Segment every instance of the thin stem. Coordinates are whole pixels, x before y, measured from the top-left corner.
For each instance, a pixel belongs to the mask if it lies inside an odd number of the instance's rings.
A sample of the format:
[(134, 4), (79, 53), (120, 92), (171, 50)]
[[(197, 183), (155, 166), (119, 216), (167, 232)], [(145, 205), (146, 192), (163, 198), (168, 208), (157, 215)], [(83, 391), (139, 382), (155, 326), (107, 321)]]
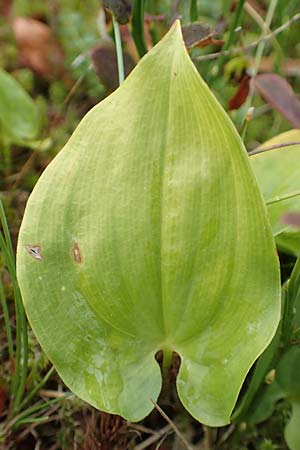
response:
[(295, 192), (285, 195), (281, 196), (277, 196), (270, 200), (266, 202), (266, 205), (269, 205), (286, 200), (292, 198), (299, 196), (300, 196), (300, 191), (295, 191)]
[(50, 400), (49, 401), (37, 404), (29, 408), (16, 416), (8, 423), (7, 427), (10, 427), (15, 428), (18, 426), (18, 422), (23, 419), (56, 403), (58, 403), (68, 398), (70, 398), (74, 395), (67, 393), (61, 397)]
[(163, 379), (166, 383), (168, 380), (168, 378), (169, 370), (171, 366), (173, 353), (172, 350), (167, 349), (163, 349), (163, 353), (162, 370)]
[(5, 241), (11, 258), (14, 263), (14, 253), (11, 239), (8, 225), (2, 201), (0, 200), (0, 220), (3, 230)]
[[(17, 300), (14, 295), (15, 310), (16, 320), (16, 337), (15, 341), (16, 351), (15, 357), (14, 372), (12, 378), (12, 391), (13, 399), (16, 395), (18, 386), (18, 377), (20, 366), (21, 352), (20, 354), (21, 348), (21, 336), (20, 327), (17, 325), (20, 323), (20, 319), (19, 306)], [(12, 278), (13, 278), (14, 263), (11, 259), (11, 256), (6, 243), (1, 232), (0, 235), (0, 248), (3, 254), (5, 263)], [(3, 222), (2, 225), (3, 227)]]
[(250, 107), (245, 117), (241, 128), (240, 133), (242, 139), (243, 141), (246, 134), (248, 127), (249, 123), (253, 117), (254, 109), (253, 107)]
[[(14, 401), (14, 410), (16, 410), (24, 392), (27, 374), (28, 358), (28, 347), (27, 324), (25, 313), (16, 275), (15, 258), (11, 239), (4, 209), (2, 202), (0, 201), (0, 219), (4, 234), (4, 239), (2, 234), (0, 234), (0, 247), (3, 253), (6, 264), (13, 283), (16, 318), (16, 344), (15, 367), (15, 372), (12, 378), (12, 390)], [(22, 365), (21, 362), (21, 358), (23, 357)]]
[(198, 11), (197, 0), (190, 0), (190, 21), (193, 22), (197, 20), (198, 18)]
[(242, 46), (228, 50), (217, 52), (211, 53), (206, 55), (202, 55), (194, 58), (193, 59), (197, 61), (206, 61), (216, 59), (222, 56), (232, 56), (240, 54), (241, 52), (245, 52), (252, 49), (256, 47), (262, 42), (266, 42), (273, 38), (273, 37), (278, 35), (287, 29), (296, 21), (300, 20), (300, 13), (298, 13), (282, 25), (270, 33), (254, 41), (246, 46)]
[(300, 143), (300, 141), (293, 141), (289, 142), (280, 144), (275, 144), (271, 146), (263, 148), (258, 148), (248, 152), (248, 156), (252, 156), (269, 151), (278, 149), (283, 148), (289, 146), (299, 145)]
[[(265, 23), (261, 16), (249, 2), (245, 2), (245, 10), (249, 15), (258, 25), (264, 33), (264, 34), (272, 32), (270, 28), (269, 27), (266, 31), (265, 27)], [(273, 34), (272, 38), (273, 44), (276, 49), (282, 58), (284, 56), (281, 48), (274, 34)]]
[(175, 433), (179, 438), (185, 446), (187, 450), (194, 450), (193, 448), (188, 442), (171, 419), (168, 416), (160, 407), (158, 404), (151, 399), (151, 401), (154, 405), (157, 410), (170, 426), (174, 431)]
[(3, 312), (5, 327), (8, 343), (8, 348), (10, 360), (13, 360), (14, 356), (14, 353), (13, 340), (11, 327), (9, 314), (5, 295), (4, 289), (1, 278), (1, 273), (0, 275), (0, 292), (1, 304)]
[(169, 424), (164, 427), (156, 432), (152, 433), (152, 435), (141, 443), (134, 447), (134, 450), (143, 450), (150, 447), (150, 445), (155, 443), (156, 442), (161, 438), (167, 436), (171, 429), (171, 427)]
[(144, 6), (145, 0), (133, 0), (132, 28), (132, 36), (134, 40), (136, 47), (140, 57), (144, 56), (148, 51), (145, 39), (144, 28)]
[(234, 41), (236, 34), (236, 30), (239, 25), (241, 21), (241, 18), (245, 2), (245, 0), (239, 0), (235, 13), (234, 19), (231, 25), (229, 37), (227, 41), (224, 46), (224, 50), (225, 50), (229, 49)]
[(19, 405), (21, 401), (22, 397), (24, 393), (27, 375), (28, 369), (28, 342), (27, 323), (24, 309), (23, 305), (20, 291), (18, 285), (14, 286), (15, 290), (15, 294), (17, 301), (20, 306), (20, 321), (22, 337), (23, 351), (22, 353), (23, 359), (22, 363), (20, 380), (16, 397), (15, 402), (15, 409), (19, 409)]
[[(223, 49), (224, 53), (225, 52), (230, 48), (233, 43), (235, 39), (237, 29), (240, 24), (243, 10), (244, 6), (245, 0), (239, 0), (235, 13), (234, 20), (232, 21), (228, 39), (225, 43)], [(225, 57), (225, 55), (223, 52), (223, 56), (220, 58), (218, 66), (219, 68), (223, 65)]]
[(37, 385), (29, 394), (23, 401), (20, 405), (20, 409), (23, 409), (26, 404), (32, 400), (32, 399), (36, 394), (45, 384), (52, 375), (54, 372), (54, 367), (51, 367), (50, 369), (42, 379)]
[[(254, 66), (252, 71), (251, 78), (253, 80), (257, 74), (261, 63), (261, 61), (265, 47), (266, 41), (262, 40), (258, 45), (255, 56)], [(273, 17), (278, 1), (279, 0), (271, 0), (262, 32), (262, 38), (266, 35), (270, 27)], [(252, 105), (255, 90), (253, 85), (250, 81), (250, 91), (245, 105), (245, 109), (247, 112)], [(274, 37), (274, 32), (271, 36)], [(245, 137), (243, 135), (243, 140)]]
[(114, 32), (115, 40), (117, 56), (118, 69), (119, 81), (119, 85), (123, 82), (125, 77), (124, 72), (124, 63), (123, 58), (122, 45), (119, 25), (114, 15), (112, 13), (112, 17)]

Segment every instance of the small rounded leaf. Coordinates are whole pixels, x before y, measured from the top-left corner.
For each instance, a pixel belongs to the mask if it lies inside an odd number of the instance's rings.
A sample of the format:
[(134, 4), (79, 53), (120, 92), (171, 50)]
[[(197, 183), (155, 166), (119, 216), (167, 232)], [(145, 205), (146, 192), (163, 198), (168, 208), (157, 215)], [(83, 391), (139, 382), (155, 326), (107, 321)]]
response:
[(300, 186), (298, 169), (300, 154), (300, 144), (284, 146), (285, 143), (300, 142), (300, 130), (295, 129), (279, 134), (261, 145), (261, 149), (279, 145), (284, 145), (281, 147), (251, 156), (251, 163), (259, 184), (263, 193), (266, 203), (272, 202), (268, 206), (268, 210), (269, 216), (276, 242), (279, 248), (284, 251), (298, 256), (300, 249), (300, 195), (282, 200), (285, 197), (295, 194), (300, 193)]
[(11, 75), (0, 68), (0, 126), (2, 129), (2, 134), (12, 142), (16, 143), (35, 139), (38, 135), (40, 124), (39, 116), (37, 108), (34, 102), (22, 87)]

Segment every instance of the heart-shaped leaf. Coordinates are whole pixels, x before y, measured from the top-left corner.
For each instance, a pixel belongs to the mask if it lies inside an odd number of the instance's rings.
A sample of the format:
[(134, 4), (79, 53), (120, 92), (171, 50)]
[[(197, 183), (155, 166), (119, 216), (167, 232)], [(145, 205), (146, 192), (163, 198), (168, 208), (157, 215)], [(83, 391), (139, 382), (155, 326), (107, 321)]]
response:
[[(251, 157), (252, 166), (257, 178), (266, 202), (272, 202), (268, 207), (268, 211), (270, 220), (277, 245), (284, 251), (298, 255), (300, 251), (300, 195), (286, 199), (287, 200), (275, 201), (300, 192), (299, 172), (297, 168), (299, 164), (300, 152), (300, 144), (277, 148), (272, 150), (257, 154)], [(279, 135), (269, 140), (262, 145), (261, 148), (267, 148), (285, 143), (300, 142), (300, 130), (290, 130)]]
[(39, 130), (40, 121), (36, 105), (27, 93), (12, 76), (0, 68), (0, 133), (11, 142), (16, 143), (28, 140), (32, 140), (36, 138)]
[(280, 288), (277, 255), (262, 198), (249, 164), (248, 157), (236, 130), (195, 69), (184, 46), (179, 25), (177, 21), (165, 38), (141, 60), (120, 88), (87, 114), (65, 147), (44, 172), (28, 202), (18, 244), (18, 276), (29, 320), (43, 347), (64, 381), (78, 396), (102, 410), (118, 414), (132, 421), (140, 420), (151, 411), (161, 389), (161, 373), (154, 355), (162, 349), (165, 355), (174, 351), (180, 355), (181, 365), (177, 380), (178, 393), (187, 410), (203, 423), (216, 426), (228, 423), (241, 385), (249, 368), (274, 335), (280, 316)]

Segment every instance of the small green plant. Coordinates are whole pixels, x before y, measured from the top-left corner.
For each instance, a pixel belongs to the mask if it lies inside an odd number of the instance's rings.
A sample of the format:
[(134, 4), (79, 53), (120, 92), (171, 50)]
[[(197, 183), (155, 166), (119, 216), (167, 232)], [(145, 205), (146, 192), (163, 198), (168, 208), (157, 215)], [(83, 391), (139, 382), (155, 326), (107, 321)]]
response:
[(146, 55), (118, 90), (87, 114), (66, 146), (45, 171), (28, 202), (18, 244), (18, 278), (30, 323), (42, 346), (64, 381), (77, 395), (101, 410), (118, 414), (132, 421), (142, 420), (152, 409), (161, 389), (162, 378), (155, 354), (161, 349), (163, 353), (163, 374), (168, 370), (173, 351), (181, 357), (181, 364), (177, 380), (178, 395), (186, 409), (201, 422), (210, 426), (220, 426), (228, 423), (243, 381), (249, 369), (273, 338), (280, 318), (280, 297), (279, 266), (274, 241), (262, 197), (241, 140), (232, 124), (195, 69), (183, 44), (179, 23), (177, 21), (162, 41)]
[[(48, 380), (54, 371), (53, 367), (41, 378), (31, 390), (27, 389), (34, 367), (30, 369), (28, 362), (29, 350), (27, 329), (28, 327), (20, 292), (16, 276), (15, 259), (13, 248), (3, 204), (0, 198), (0, 223), (2, 230), (0, 228), (0, 251), (3, 256), (3, 261), (8, 270), (12, 282), (13, 288), (15, 312), (15, 332), (13, 328), (4, 287), (2, 281), (2, 274), (0, 270), (0, 296), (1, 306), (3, 313), (5, 329), (8, 345), (9, 360), (12, 374), (11, 379), (9, 402), (5, 419), (1, 421), (0, 430), (0, 444), (7, 443), (11, 434), (21, 426), (27, 423), (43, 422), (48, 420), (48, 416), (44, 414), (50, 406), (61, 401), (69, 395), (43, 402), (34, 402), (35, 396)], [(0, 374), (3, 376), (3, 369)]]
[(34, 102), (18, 82), (9, 74), (0, 68), (0, 155), (1, 159), (0, 168), (6, 169), (10, 167), (10, 145), (15, 144), (35, 147), (37, 143), (34, 140), (38, 137), (40, 123), (38, 110)]

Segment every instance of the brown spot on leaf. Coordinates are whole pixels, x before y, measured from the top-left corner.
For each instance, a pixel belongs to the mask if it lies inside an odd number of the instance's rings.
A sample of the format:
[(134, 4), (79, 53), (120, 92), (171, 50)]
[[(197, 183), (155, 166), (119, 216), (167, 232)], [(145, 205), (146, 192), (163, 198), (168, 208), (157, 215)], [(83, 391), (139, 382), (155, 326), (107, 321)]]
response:
[(72, 249), (72, 252), (74, 260), (77, 263), (82, 263), (83, 261), (83, 260), (80, 249), (79, 248), (78, 243), (75, 242)]
[(41, 246), (37, 245), (26, 245), (26, 249), (29, 254), (35, 259), (38, 260), (42, 260), (44, 259), (41, 253)]

